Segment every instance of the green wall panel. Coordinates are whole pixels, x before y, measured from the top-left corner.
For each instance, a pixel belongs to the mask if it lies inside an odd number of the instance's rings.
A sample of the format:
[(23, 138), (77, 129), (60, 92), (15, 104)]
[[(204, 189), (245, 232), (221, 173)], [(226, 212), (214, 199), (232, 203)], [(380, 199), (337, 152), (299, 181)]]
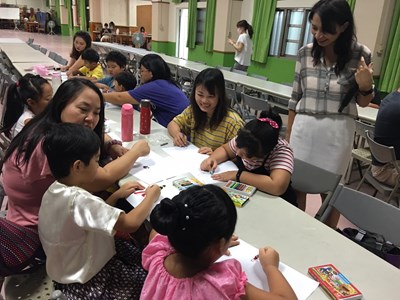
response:
[(247, 73), (254, 74), (258, 74), (267, 77), (269, 81), (280, 83), (292, 83), (294, 79), (294, 75), (295, 65), (296, 61), (292, 59), (272, 57), (268, 57), (266, 64), (257, 63), (252, 61)]
[(174, 42), (166, 42), (152, 41), (151, 44), (151, 50), (155, 52), (162, 53), (172, 56), (177, 56), (175, 55), (176, 49), (176, 43)]
[(233, 66), (234, 60), (234, 54), (232, 53), (207, 52), (204, 49), (204, 48), (203, 44), (200, 45), (195, 45), (197, 46), (193, 49), (189, 49), (188, 59), (192, 61), (205, 62), (207, 65), (212, 66)]

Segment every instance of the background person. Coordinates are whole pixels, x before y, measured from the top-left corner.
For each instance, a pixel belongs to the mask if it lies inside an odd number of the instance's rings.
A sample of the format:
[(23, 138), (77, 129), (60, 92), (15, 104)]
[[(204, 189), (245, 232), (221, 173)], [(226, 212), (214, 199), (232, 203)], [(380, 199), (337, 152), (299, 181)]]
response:
[(67, 66), (60, 67), (62, 71), (67, 71), (68, 76), (72, 75), (73, 72), (79, 70), (83, 65), (84, 67), (84, 62), (82, 58), (81, 57), (81, 53), (82, 55), (83, 51), (91, 47), (91, 41), (92, 43), (91, 37), (89, 33), (84, 31), (80, 31), (76, 32), (73, 38), (73, 45), (72, 50), (70, 55), (70, 59)]
[(237, 22), (237, 32), (239, 35), (237, 42), (229, 38), (228, 41), (229, 44), (232, 45), (235, 50), (235, 63), (233, 69), (241, 70), (242, 71), (246, 71), (250, 65), (252, 52), (252, 44), (253, 28), (246, 20), (242, 20)]

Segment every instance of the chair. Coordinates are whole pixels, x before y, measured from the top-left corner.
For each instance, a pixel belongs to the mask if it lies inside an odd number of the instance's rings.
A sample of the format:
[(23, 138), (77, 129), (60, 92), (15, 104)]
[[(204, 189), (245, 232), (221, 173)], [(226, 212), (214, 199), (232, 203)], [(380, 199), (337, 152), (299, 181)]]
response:
[(40, 50), (40, 45), (36, 44), (30, 44), (31, 47), (36, 50)]
[(185, 94), (189, 97), (190, 95), (193, 83), (193, 79), (192, 74), (190, 69), (178, 66), (177, 68), (177, 72), (178, 82), (181, 86), (181, 87)]
[(33, 43), (34, 39), (35, 38), (27, 38), (29, 39), (25, 42), (29, 45), (31, 45)]
[(47, 51), (47, 49), (43, 47), (41, 47), (40, 50), (42, 53), (46, 55)]
[(177, 73), (177, 66), (173, 64), (169, 63), (167, 63), (168, 66), (170, 70), (172, 78), (176, 81), (178, 80)]
[[(395, 151), (393, 146), (387, 146), (377, 143), (373, 138), (373, 132), (367, 131), (366, 135), (367, 141), (370, 147), (371, 153), (378, 162), (382, 164), (393, 163), (396, 168), (398, 173), (400, 174), (400, 168), (396, 162), (396, 156)], [(359, 190), (364, 182), (366, 181), (374, 187), (376, 191), (374, 194), (374, 197), (378, 191), (387, 197), (385, 201), (389, 203), (394, 196), (399, 194), (400, 190), (400, 180), (397, 181), (395, 186), (392, 187), (381, 182), (374, 178), (371, 171), (372, 166), (371, 164), (365, 173), (356, 189)]]
[(241, 93), (242, 107), (242, 118), (247, 122), (258, 117), (261, 111), (268, 111), (270, 107), (270, 106), (267, 100), (254, 96), (246, 94), (243, 92)]
[(291, 178), (292, 183), (292, 187), (296, 190), (300, 192), (311, 194), (320, 194), (322, 193), (327, 195), (315, 217), (315, 218), (319, 219), (323, 213), (326, 209), (330, 200), (336, 189), (340, 181), (341, 176), (320, 168), (316, 166), (295, 158), (294, 161), (294, 171)]
[(49, 55), (48, 53), (49, 58), (50, 58), (55, 61), (56, 59), (57, 53), (53, 52), (54, 51), (49, 51)]
[(345, 183), (348, 184), (350, 180), (352, 169), (353, 164), (354, 160), (356, 160), (359, 172), (361, 178), (363, 177), (362, 168), (361, 162), (362, 162), (369, 166), (372, 161), (371, 153), (369, 148), (366, 144), (366, 131), (374, 132), (374, 126), (360, 121), (361, 120), (355, 120), (355, 133), (352, 154), (346, 174), (345, 179)]
[(345, 186), (339, 185), (337, 191), (329, 202), (327, 207), (320, 220), (325, 221), (329, 215), (330, 211), (335, 208), (347, 219), (352, 223), (363, 230), (383, 235), (386, 240), (396, 245), (400, 245), (400, 236), (399, 232), (400, 224), (400, 209), (395, 207), (376, 198), (358, 191), (349, 188)]

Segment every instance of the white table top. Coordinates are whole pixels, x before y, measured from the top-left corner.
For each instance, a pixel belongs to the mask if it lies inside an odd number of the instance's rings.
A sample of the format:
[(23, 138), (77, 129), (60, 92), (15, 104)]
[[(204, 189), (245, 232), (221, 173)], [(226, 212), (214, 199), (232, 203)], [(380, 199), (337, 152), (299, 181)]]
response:
[(378, 109), (377, 108), (369, 107), (361, 107), (357, 105), (358, 116), (360, 120), (370, 123), (375, 123), (378, 111)]
[(54, 61), (40, 51), (34, 49), (25, 43), (0, 43), (0, 48), (6, 55), (12, 64), (17, 63), (32, 62), (54, 64)]
[(0, 38), (0, 44), (7, 43), (25, 43), (25, 42), (18, 38)]
[[(394, 267), (336, 232), (322, 223), (278, 197), (273, 196), (257, 191), (243, 208), (237, 208), (238, 216), (236, 231), (240, 238), (257, 247), (271, 246), (277, 249), (283, 262), (306, 275), (309, 267), (325, 264), (332, 263), (362, 291), (365, 300), (386, 299), (384, 300), (398, 299), (400, 294), (400, 286), (398, 282), (400, 278), (400, 270)], [(120, 111), (117, 107), (112, 109), (106, 109), (106, 117), (117, 122), (115, 128), (119, 128)], [(150, 136), (155, 135), (167, 135), (167, 129), (152, 121), (152, 128)], [(308, 299), (330, 299), (319, 287)], [(138, 132), (139, 113), (135, 111), (134, 122), (134, 130)], [(150, 145), (153, 151), (159, 151), (163, 148), (153, 149), (158, 146)], [(137, 138), (146, 138), (142, 136)]]

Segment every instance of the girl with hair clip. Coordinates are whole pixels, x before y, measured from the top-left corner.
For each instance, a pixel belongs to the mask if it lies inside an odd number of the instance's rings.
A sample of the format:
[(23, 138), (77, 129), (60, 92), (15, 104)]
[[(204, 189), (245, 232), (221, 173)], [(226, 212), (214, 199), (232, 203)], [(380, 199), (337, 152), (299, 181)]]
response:
[(170, 70), (166, 62), (157, 54), (146, 54), (141, 60), (139, 65), (140, 71), (140, 77), (141, 85), (134, 89), (124, 92), (104, 94), (105, 101), (109, 102), (113, 104), (121, 105), (125, 103), (129, 103), (135, 105), (140, 104), (140, 101), (144, 99), (150, 99), (152, 103), (152, 112), (155, 118), (162, 126), (166, 127), (173, 118), (184, 110), (189, 104), (188, 99), (172, 78)]
[(81, 55), (86, 49), (91, 48), (92, 39), (89, 33), (84, 31), (80, 31), (76, 32), (73, 38), (73, 44), (70, 56), (70, 59), (67, 66), (60, 67), (62, 71), (67, 71), (67, 75), (70, 76), (72, 75), (74, 71), (78, 71), (80, 68), (84, 66), (84, 61), (81, 57)]
[[(309, 15), (309, 19), (314, 42), (299, 49), (295, 70), (295, 76), (292, 95), (288, 105), (289, 114), (286, 138), (292, 145), (296, 158), (336, 174), (343, 175), (347, 168), (351, 155), (355, 126), (354, 120), (357, 116), (357, 104), (363, 107), (367, 106), (374, 97), (373, 86), (373, 73), (371, 59), (371, 51), (364, 45), (357, 42), (354, 20), (349, 4), (344, 0), (319, 0), (312, 8)], [(299, 209), (306, 210), (306, 194), (298, 192)], [(335, 209), (327, 223), (332, 227), (336, 227), (339, 215)]]
[(43, 111), (51, 99), (53, 94), (52, 86), (48, 82), (47, 80), (38, 75), (34, 75), (29, 73), (20, 78), (16, 83), (11, 84), (8, 88), (6, 98), (4, 117), (3, 121), (3, 125), (0, 131), (5, 133), (6, 136), (13, 139), (31, 119)]
[(237, 219), (236, 209), (231, 199), (221, 188), (214, 185), (195, 186), (181, 192), (171, 200), (167, 198), (162, 200), (151, 213), (150, 220), (154, 229), (151, 235), (152, 239), (142, 254), (142, 265), (149, 272), (142, 290), (141, 300), (166, 299), (196, 300), (204, 299), (297, 299), (291, 287), (278, 269), (279, 255), (273, 248), (265, 247), (259, 249), (259, 260), (268, 280), (270, 291), (268, 292), (259, 289), (248, 283), (246, 275), (242, 270), (240, 263), (234, 259), (230, 259), (220, 262), (216, 262), (222, 255), (227, 254), (230, 246), (237, 244), (236, 238), (233, 234)]
[[(34, 261), (36, 256), (40, 254), (41, 246), (37, 232), (38, 214), (43, 195), (47, 189), (55, 180), (51, 172), (42, 147), (44, 137), (55, 124), (62, 123), (70, 123), (81, 124), (93, 130), (100, 139), (100, 157), (114, 156), (118, 153), (125, 153), (102, 167), (97, 168), (94, 180), (83, 185), (83, 188), (92, 193), (103, 191), (107, 189), (128, 173), (137, 159), (148, 154), (150, 149), (146, 141), (138, 141), (130, 150), (120, 147), (121, 142), (111, 140), (104, 132), (104, 102), (102, 94), (93, 83), (84, 79), (74, 78), (64, 82), (58, 89), (52, 100), (43, 112), (32, 119), (12, 141), (5, 154), (3, 170), (3, 186), (8, 198), (8, 209), (6, 218), (0, 218), (0, 278), (21, 270)], [(7, 252), (8, 247), (16, 249), (10, 257), (3, 257)], [(144, 188), (140, 184), (138, 188)]]
[(235, 69), (243, 71), (247, 71), (248, 67), (250, 66), (250, 62), (252, 53), (252, 49), (253, 45), (252, 44), (253, 28), (246, 20), (242, 20), (237, 22), (237, 32), (239, 35), (237, 42), (229, 38), (228, 41), (229, 44), (232, 45), (235, 50), (235, 63), (232, 69)]
[(260, 114), (260, 118), (250, 121), (238, 132), (237, 136), (227, 143), (215, 150), (210, 156), (202, 162), (200, 167), (202, 170), (215, 171), (219, 163), (229, 160), (234, 160), (240, 170), (236, 171), (230, 171), (214, 174), (211, 177), (216, 180), (223, 181), (233, 180), (251, 185), (264, 192), (281, 197), (297, 207), (296, 195), (290, 184), (294, 163), (293, 152), (289, 144), (278, 136), (282, 125), (282, 121), (279, 115), (270, 111), (269, 113), (263, 112)]
[(182, 113), (174, 118), (168, 125), (168, 132), (172, 137), (176, 146), (182, 147), (188, 145), (188, 137), (193, 144), (200, 148), (199, 153), (210, 154), (218, 147), (235, 137), (239, 129), (243, 127), (244, 122), (238, 114), (229, 107), (225, 92), (225, 83), (223, 74), (219, 69), (213, 68), (209, 68), (200, 72), (196, 78), (194, 84), (190, 98), (191, 105), (185, 109)]

